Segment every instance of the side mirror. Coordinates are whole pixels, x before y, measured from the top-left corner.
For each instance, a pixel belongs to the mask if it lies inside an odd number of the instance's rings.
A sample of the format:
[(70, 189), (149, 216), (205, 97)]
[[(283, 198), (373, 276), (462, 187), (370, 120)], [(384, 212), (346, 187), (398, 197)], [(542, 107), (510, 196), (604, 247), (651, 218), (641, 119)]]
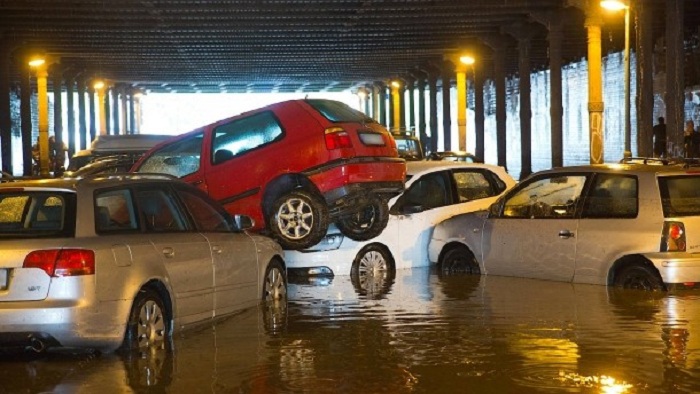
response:
[(489, 207), (488, 212), (488, 217), (498, 217), (500, 214), (502, 206), (502, 200), (498, 200)]
[(233, 226), (236, 230), (241, 231), (249, 229), (254, 227), (255, 221), (251, 217), (246, 215), (237, 214), (233, 216)]

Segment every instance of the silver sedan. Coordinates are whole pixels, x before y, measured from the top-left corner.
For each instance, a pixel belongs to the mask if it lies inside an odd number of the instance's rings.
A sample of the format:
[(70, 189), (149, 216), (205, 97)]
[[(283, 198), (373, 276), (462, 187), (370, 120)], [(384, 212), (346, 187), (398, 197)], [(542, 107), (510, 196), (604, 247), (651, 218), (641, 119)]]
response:
[(39, 352), (51, 347), (88, 347), (108, 351), (124, 348), (158, 347), (168, 344), (174, 332), (257, 305), (262, 300), (274, 304), (286, 303), (286, 270), (281, 247), (271, 239), (243, 231), (253, 225), (251, 219), (244, 216), (231, 217), (218, 205), (197, 189), (166, 176), (154, 175), (114, 175), (87, 179), (61, 179), (4, 183), (0, 185), (0, 346), (24, 346)]

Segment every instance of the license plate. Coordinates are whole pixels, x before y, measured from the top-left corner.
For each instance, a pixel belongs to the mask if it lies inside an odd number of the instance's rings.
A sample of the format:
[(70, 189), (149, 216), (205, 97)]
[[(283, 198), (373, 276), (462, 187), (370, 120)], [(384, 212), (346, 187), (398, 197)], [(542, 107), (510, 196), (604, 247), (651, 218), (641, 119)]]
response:
[(384, 146), (385, 143), (382, 134), (376, 133), (360, 133), (359, 135), (361, 140), (365, 145), (378, 146)]
[(0, 269), (0, 290), (4, 290), (7, 289), (7, 269)]

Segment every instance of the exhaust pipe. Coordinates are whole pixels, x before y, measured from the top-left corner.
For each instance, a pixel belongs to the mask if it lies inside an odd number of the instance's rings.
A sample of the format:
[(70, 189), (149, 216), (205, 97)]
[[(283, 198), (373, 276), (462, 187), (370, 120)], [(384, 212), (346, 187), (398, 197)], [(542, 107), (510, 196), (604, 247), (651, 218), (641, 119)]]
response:
[(33, 336), (30, 339), (30, 344), (26, 349), (26, 350), (35, 352), (36, 353), (41, 353), (45, 351), (46, 347), (45, 343), (41, 340)]

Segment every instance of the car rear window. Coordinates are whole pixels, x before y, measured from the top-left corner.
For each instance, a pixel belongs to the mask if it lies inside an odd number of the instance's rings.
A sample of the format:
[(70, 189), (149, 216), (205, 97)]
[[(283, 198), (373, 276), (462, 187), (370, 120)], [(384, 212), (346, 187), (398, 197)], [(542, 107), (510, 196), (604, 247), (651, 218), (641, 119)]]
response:
[(660, 177), (658, 181), (661, 195), (663, 211), (665, 217), (693, 216), (700, 216), (700, 176), (696, 175), (689, 175), (685, 176)]
[(136, 171), (142, 173), (163, 173), (172, 175), (180, 178), (198, 171), (200, 166), (200, 159), (203, 137), (203, 133), (198, 133), (192, 136), (172, 143), (162, 147), (157, 150), (150, 153), (144, 160)]
[(0, 238), (64, 237), (72, 237), (75, 232), (75, 194), (68, 192), (44, 191), (30, 191), (19, 190), (15, 191), (0, 192)]
[(331, 122), (337, 123), (348, 122), (354, 122), (375, 123), (377, 122), (360, 111), (356, 110), (345, 104), (340, 102), (329, 100), (309, 100), (305, 101), (322, 115)]

